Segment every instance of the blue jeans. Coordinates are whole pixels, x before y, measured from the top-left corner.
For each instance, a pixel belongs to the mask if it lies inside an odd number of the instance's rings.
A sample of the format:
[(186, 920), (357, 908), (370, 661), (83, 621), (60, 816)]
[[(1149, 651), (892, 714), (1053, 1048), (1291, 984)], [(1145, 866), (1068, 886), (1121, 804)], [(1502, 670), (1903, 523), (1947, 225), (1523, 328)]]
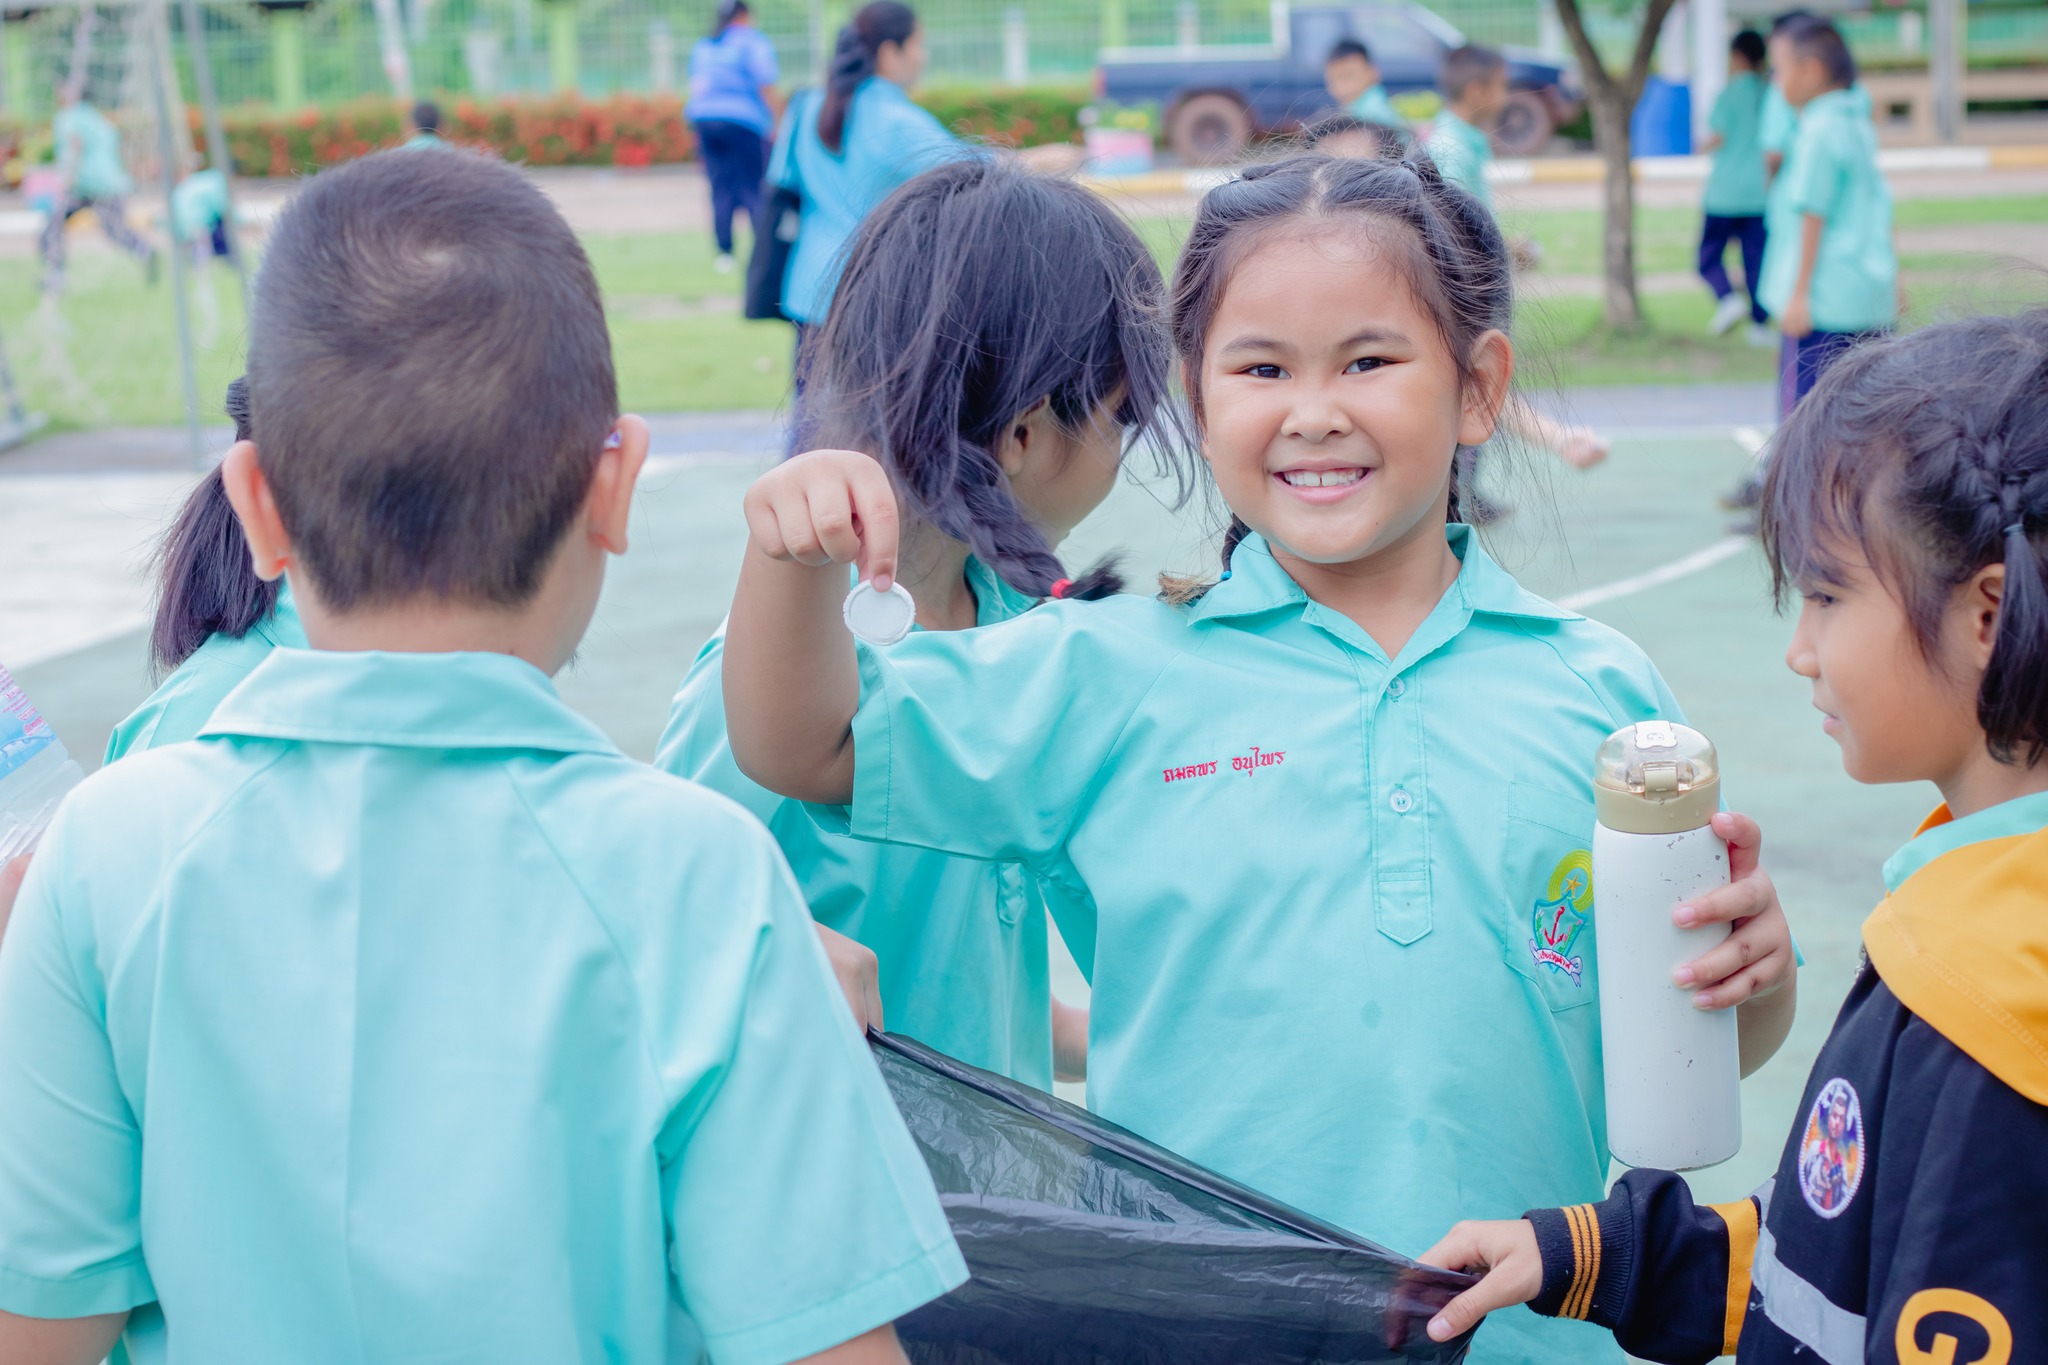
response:
[(1697, 270), (1720, 300), (1729, 297), (1734, 291), (1724, 264), (1725, 250), (1731, 239), (1739, 243), (1745, 286), (1750, 298), (1751, 320), (1758, 325), (1765, 323), (1769, 316), (1756, 297), (1766, 241), (1766, 222), (1761, 216), (1723, 216), (1705, 214)]
[(746, 212), (750, 227), (760, 214), (769, 145), (760, 133), (748, 125), (725, 120), (707, 119), (693, 123), (699, 149), (703, 157), (711, 192), (713, 228), (720, 254), (731, 255), (733, 248), (732, 220), (736, 212)]
[(1786, 419), (1832, 364), (1857, 344), (1888, 335), (1884, 330), (1857, 332), (1831, 332), (1815, 330), (1802, 338), (1783, 338), (1780, 366), (1780, 421)]

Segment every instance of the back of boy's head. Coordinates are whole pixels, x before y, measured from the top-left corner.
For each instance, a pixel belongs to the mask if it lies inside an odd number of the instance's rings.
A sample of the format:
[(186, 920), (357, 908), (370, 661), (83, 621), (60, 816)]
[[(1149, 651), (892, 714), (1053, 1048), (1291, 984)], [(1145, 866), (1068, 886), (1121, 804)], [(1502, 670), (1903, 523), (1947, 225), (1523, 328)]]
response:
[(1453, 50), (1445, 56), (1440, 78), (1444, 99), (1454, 102), (1463, 99), (1472, 86), (1493, 80), (1506, 72), (1506, 60), (1497, 50), (1477, 44), (1469, 44)]
[(1828, 19), (1810, 16), (1790, 22), (1782, 31), (1782, 35), (1798, 58), (1819, 60), (1834, 88), (1847, 88), (1857, 81), (1858, 71), (1853, 55), (1838, 28)]
[(2006, 574), (1996, 644), (1978, 696), (1978, 717), (1995, 755), (2039, 757), (2048, 741), (2048, 582), (2044, 582), (2043, 548), (2048, 546), (2048, 310), (2009, 317), (1982, 317), (1940, 325), (1854, 350), (1829, 369), (1775, 438), (1765, 481), (1761, 530), (1780, 604), (1795, 592), (1844, 581), (1846, 563), (1862, 558), (1903, 606), (1923, 653), (1938, 666), (1942, 619), (1955, 591), (1988, 565), (2003, 564)]
[(257, 281), (250, 338), (249, 389), (258, 421), (259, 459), (301, 568), (327, 606), (340, 611), (425, 597), (511, 608), (532, 597), (581, 504), (618, 410), (609, 339), (594, 274), (576, 237), (544, 195), (515, 169), (479, 156), (385, 153), (313, 177), (280, 217)]
[(926, 172), (898, 190), (862, 222), (824, 325), (812, 341), (808, 422), (801, 439), (867, 450), (883, 463), (912, 515), (970, 546), (979, 558), (1018, 590), (1043, 597), (1065, 576), (1051, 547), (1014, 498), (997, 454), (1008, 430), (1042, 399), (1063, 429), (1078, 432), (1114, 396), (1118, 418), (1166, 459), (1172, 449), (1167, 347), (1160, 316), (1163, 286), (1157, 264), (1133, 230), (1097, 195), (1069, 181), (1035, 175), (997, 158), (970, 158)]
[(437, 133), (441, 122), (441, 112), (437, 104), (428, 100), (421, 100), (414, 105), (412, 111), (412, 121), (419, 132), (429, 134)]
[(1744, 29), (1736, 34), (1730, 43), (1730, 50), (1741, 58), (1753, 69), (1759, 69), (1765, 64), (1767, 53), (1766, 41), (1762, 35), (1751, 29)]
[(1371, 64), (1373, 59), (1366, 44), (1356, 38), (1345, 38), (1337, 41), (1331, 48), (1325, 60), (1325, 66), (1346, 60), (1358, 60)]

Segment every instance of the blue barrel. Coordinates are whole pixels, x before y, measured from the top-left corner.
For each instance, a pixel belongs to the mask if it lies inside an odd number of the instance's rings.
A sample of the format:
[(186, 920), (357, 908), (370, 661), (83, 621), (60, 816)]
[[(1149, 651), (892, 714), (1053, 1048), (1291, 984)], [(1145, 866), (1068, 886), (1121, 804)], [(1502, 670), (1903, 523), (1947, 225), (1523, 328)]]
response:
[(1647, 80), (1644, 91), (1632, 114), (1631, 125), (1632, 150), (1635, 156), (1672, 156), (1689, 154), (1692, 150), (1690, 89), (1686, 83), (1676, 83), (1652, 74)]

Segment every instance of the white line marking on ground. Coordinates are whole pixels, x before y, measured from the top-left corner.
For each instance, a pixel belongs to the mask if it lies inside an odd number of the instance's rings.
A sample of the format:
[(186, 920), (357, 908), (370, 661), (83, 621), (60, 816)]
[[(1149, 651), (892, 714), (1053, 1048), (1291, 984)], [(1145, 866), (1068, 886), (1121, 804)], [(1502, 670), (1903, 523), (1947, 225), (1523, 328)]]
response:
[(1731, 535), (1698, 551), (1646, 572), (1563, 597), (1557, 604), (1571, 610), (1580, 610), (1601, 603), (1647, 591), (1702, 571), (1741, 552), (1753, 541), (1746, 535)]

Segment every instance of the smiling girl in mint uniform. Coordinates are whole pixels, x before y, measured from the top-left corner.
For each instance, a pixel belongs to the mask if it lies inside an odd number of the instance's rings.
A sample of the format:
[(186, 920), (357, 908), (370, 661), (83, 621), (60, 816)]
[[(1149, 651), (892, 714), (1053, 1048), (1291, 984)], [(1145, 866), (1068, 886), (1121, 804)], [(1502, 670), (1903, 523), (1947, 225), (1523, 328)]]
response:
[[(857, 648), (839, 621), (849, 562), (881, 582), (896, 574), (896, 500), (885, 471), (864, 453), (815, 450), (763, 477), (746, 500), (752, 539), (728, 630), (725, 679), (730, 739), (741, 768), (858, 836), (1029, 865), (1042, 879), (1086, 894), (1054, 910), (1093, 988), (1088, 1101), (1096, 1111), (1207, 1166), (1411, 1255), (1460, 1217), (1598, 1199), (1607, 1175), (1597, 1001), (1599, 888), (1590, 884), (1591, 754), (1616, 727), (1679, 710), (1644, 653), (1618, 634), (1520, 588), (1458, 520), (1453, 457), (1492, 436), (1514, 367), (1506, 250), (1490, 214), (1429, 164), (1305, 157), (1253, 168), (1204, 198), (1173, 285), (1175, 335), (1207, 462), (1234, 517), (1222, 581), (1145, 597), (1055, 603), (974, 632), (918, 634), (889, 649)], [(1681, 923), (1736, 922), (1732, 937), (1678, 977), (1702, 1008), (1740, 1007), (1746, 1065), (1759, 1066), (1789, 1028), (1794, 953), (1750, 820), (1722, 814), (1715, 825), (1733, 846), (1734, 884), (1673, 912)], [(1618, 1360), (1596, 1330), (1516, 1314), (1477, 1339), (1474, 1361)]]

